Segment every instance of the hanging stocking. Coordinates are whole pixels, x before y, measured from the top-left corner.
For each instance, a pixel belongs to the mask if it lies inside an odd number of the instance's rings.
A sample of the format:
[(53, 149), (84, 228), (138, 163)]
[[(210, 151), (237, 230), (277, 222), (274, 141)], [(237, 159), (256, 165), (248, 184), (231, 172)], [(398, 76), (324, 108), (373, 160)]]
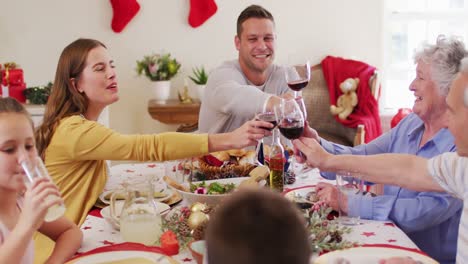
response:
[(190, 0), (190, 11), (188, 21), (191, 26), (195, 28), (201, 25), (207, 20), (214, 14), (215, 14), (217, 10), (217, 6), (214, 0)]
[(133, 18), (138, 12), (140, 8), (140, 6), (136, 0), (110, 0), (113, 10), (113, 16), (111, 24), (112, 30), (117, 33), (121, 32), (125, 27)]

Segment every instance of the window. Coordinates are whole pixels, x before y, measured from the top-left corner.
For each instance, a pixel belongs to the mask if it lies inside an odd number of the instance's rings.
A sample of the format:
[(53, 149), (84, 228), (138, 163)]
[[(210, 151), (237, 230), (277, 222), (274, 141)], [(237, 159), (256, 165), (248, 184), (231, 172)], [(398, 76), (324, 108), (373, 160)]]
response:
[(409, 85), (414, 78), (415, 74), (415, 66), (413, 62), (413, 56), (416, 49), (420, 47), (423, 42), (434, 43), (439, 34), (460, 36), (468, 46), (468, 0), (385, 0), (385, 20), (384, 25), (385, 29), (384, 52), (384, 88), (380, 104), (383, 109), (393, 109), (412, 106), (415, 98), (409, 90)]

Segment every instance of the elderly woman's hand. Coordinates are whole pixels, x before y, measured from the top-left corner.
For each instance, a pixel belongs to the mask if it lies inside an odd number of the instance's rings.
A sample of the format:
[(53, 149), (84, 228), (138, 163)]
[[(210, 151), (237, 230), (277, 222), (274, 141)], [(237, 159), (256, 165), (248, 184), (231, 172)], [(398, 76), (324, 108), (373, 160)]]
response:
[(320, 142), (320, 138), (317, 131), (309, 126), (309, 125), (308, 121), (305, 121), (303, 134), (301, 135), (304, 137), (315, 139), (319, 144)]
[[(317, 184), (316, 189), (316, 193), (318, 198), (322, 201), (323, 201), (329, 206), (333, 209), (337, 211), (339, 210), (339, 206), (338, 199), (339, 191), (336, 186), (335, 186), (331, 184), (321, 182)], [(347, 205), (347, 198), (344, 195), (344, 204)], [(343, 206), (346, 207), (346, 208), (342, 208), (341, 207), (342, 211), (347, 212), (347, 207), (348, 206)]]
[(298, 162), (302, 163), (306, 162), (310, 167), (315, 167), (320, 168), (324, 163), (331, 155), (323, 149), (321, 145), (314, 139), (305, 137), (300, 138), (293, 141), (295, 157)]

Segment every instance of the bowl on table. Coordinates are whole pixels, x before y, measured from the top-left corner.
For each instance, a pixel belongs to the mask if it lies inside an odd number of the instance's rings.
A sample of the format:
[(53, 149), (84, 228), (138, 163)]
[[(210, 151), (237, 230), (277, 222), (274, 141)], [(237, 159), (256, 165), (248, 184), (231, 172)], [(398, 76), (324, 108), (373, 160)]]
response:
[[(189, 183), (181, 184), (184, 186), (184, 190), (178, 189), (177, 190), (182, 196), (184, 200), (186, 200), (187, 204), (190, 205), (196, 203), (204, 203), (211, 206), (214, 206), (218, 204), (225, 198), (237, 189), (244, 182), (250, 182), (251, 177), (239, 177), (235, 178), (231, 178), (212, 180), (192, 182), (192, 184), (198, 185), (204, 182), (206, 187), (213, 183), (218, 183), (222, 185), (233, 183), (235, 185), (235, 189), (230, 192), (222, 194), (213, 194), (195, 193), (190, 191)], [(265, 181), (262, 181), (257, 183), (258, 182), (252, 183), (258, 186), (263, 186), (265, 183)]]
[[(189, 205), (197, 202), (202, 203), (213, 206), (219, 204), (223, 199), (231, 194), (231, 192), (222, 194), (207, 194), (195, 193), (188, 191), (177, 190), (181, 194), (183, 198)], [(238, 177), (236, 178), (230, 178), (204, 181), (207, 187), (208, 186), (213, 183), (226, 184), (232, 183), (236, 185), (236, 188), (243, 181), (249, 179), (249, 177)], [(198, 181), (191, 184), (197, 184), (197, 185), (203, 182), (203, 181)], [(189, 188), (188, 183), (184, 184)]]
[(259, 166), (254, 169), (249, 173), (250, 177), (238, 177), (200, 181), (195, 181), (191, 183), (198, 186), (203, 182), (208, 190), (208, 186), (213, 183), (218, 183), (223, 186), (227, 184), (234, 184), (235, 187), (233, 191), (227, 193), (219, 194), (214, 194), (194, 192), (190, 191), (190, 185), (188, 182), (180, 183), (173, 179), (169, 177), (165, 176), (164, 179), (170, 188), (172, 188), (181, 194), (181, 195), (186, 201), (188, 205), (195, 203), (204, 203), (212, 206), (216, 205), (226, 197), (239, 188), (250, 187), (255, 187), (253, 188), (264, 186), (266, 182), (265, 180), (269, 173), (269, 169), (265, 166)]

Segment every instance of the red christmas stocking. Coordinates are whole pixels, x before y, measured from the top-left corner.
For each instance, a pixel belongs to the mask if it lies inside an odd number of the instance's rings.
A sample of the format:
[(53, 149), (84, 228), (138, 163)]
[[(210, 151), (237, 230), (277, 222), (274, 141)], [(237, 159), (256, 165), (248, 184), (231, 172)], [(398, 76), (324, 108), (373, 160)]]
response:
[(207, 20), (214, 14), (215, 14), (217, 10), (217, 6), (214, 0), (190, 0), (190, 11), (188, 21), (191, 26), (195, 28), (201, 25)]
[(136, 0), (110, 0), (113, 10), (113, 16), (111, 24), (112, 30), (117, 33), (121, 32), (125, 27), (133, 18), (138, 12), (140, 8), (140, 6)]

